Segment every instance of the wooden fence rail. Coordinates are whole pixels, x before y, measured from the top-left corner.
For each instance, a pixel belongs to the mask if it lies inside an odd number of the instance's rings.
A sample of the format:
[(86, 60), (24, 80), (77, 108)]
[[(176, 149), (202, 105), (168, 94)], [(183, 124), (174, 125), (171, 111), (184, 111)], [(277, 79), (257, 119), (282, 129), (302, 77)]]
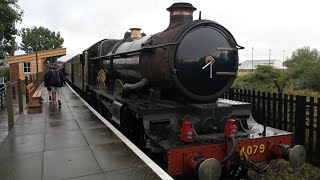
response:
[(272, 127), (292, 132), (294, 133), (294, 143), (303, 145), (307, 151), (307, 160), (312, 163), (320, 164), (320, 98), (310, 97), (286, 94), (254, 91), (239, 89), (231, 89), (223, 95), (223, 98), (233, 100), (244, 102), (248, 102), (252, 104), (252, 112), (253, 116), (258, 123), (262, 124), (266, 123), (266, 125)]

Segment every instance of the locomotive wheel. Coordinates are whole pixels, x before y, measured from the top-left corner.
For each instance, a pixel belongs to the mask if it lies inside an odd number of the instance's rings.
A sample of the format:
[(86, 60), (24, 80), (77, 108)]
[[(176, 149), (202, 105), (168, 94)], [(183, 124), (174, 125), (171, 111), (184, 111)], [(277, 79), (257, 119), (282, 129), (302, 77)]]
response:
[(126, 137), (140, 148), (141, 148), (145, 147), (146, 141), (146, 135), (144, 129), (143, 124), (141, 119), (137, 119), (134, 112), (125, 107), (121, 110), (120, 130)]
[(138, 144), (139, 148), (144, 148), (146, 144), (147, 139), (143, 125), (143, 124), (141, 121), (139, 124), (139, 131), (137, 139), (138, 139)]

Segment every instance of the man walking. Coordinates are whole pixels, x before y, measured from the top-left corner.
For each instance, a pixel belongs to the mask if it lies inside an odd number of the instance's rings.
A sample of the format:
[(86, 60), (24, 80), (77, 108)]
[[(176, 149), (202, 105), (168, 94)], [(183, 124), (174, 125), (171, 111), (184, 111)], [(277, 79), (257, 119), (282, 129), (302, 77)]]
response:
[(51, 80), (50, 84), (52, 92), (53, 97), (57, 102), (58, 100), (58, 105), (61, 106), (61, 100), (62, 92), (62, 88), (65, 83), (65, 79), (63, 74), (59, 69), (57, 66), (58, 65), (53, 65), (53, 67), (50, 73)]

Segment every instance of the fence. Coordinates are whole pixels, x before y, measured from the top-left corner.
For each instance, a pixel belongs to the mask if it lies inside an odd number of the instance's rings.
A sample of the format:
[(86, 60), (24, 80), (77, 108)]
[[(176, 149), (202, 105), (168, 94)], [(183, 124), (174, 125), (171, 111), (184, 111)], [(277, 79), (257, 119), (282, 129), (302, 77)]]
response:
[[(23, 109), (23, 105), (22, 94), (24, 92), (26, 92), (26, 88), (29, 83), (34, 83), (34, 86), (37, 87), (40, 85), (43, 80), (43, 74), (42, 72), (40, 73), (32, 74), (28, 77), (26, 76), (24, 82), (19, 79), (15, 82), (11, 82), (9, 81), (2, 86), (4, 87), (0, 87), (0, 111), (1, 111), (6, 108), (7, 109), (8, 117), (8, 125), (9, 131), (13, 126), (14, 122), (13, 117), (13, 100), (16, 100), (18, 96), (19, 114), (21, 113)], [(28, 102), (28, 97), (27, 93), (25, 93), (26, 97), (26, 105)]]
[[(25, 93), (27, 84), (30, 83), (35, 83), (35, 86), (38, 87), (43, 80), (43, 74), (41, 71), (40, 73), (32, 74), (28, 75), (30, 76), (25, 76), (25, 80), (21, 81), (22, 83), (22, 93)], [(6, 83), (3, 82), (5, 81), (1, 81), (0, 86), (0, 111), (1, 111), (6, 108), (6, 103), (5, 99), (6, 97), (7, 87)], [(18, 81), (14, 82), (11, 82), (12, 88), (11, 87), (12, 97), (15, 101), (16, 100), (18, 95)]]
[(0, 111), (4, 109), (5, 107), (5, 99), (6, 89), (5, 84), (0, 84)]
[(244, 102), (248, 102), (252, 104), (252, 112), (253, 116), (258, 123), (263, 124), (265, 123), (268, 126), (292, 132), (294, 133), (294, 143), (302, 145), (307, 149), (307, 161), (320, 165), (320, 98), (309, 97), (303, 96), (285, 94), (254, 91), (238, 89), (231, 89), (223, 95), (223, 98)]

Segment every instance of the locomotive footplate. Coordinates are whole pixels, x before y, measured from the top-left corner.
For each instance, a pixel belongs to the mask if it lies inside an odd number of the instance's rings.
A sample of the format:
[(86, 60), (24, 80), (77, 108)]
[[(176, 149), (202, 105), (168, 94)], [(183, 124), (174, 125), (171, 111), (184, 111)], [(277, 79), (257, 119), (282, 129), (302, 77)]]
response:
[[(230, 172), (233, 165), (242, 165), (257, 171), (263, 171), (252, 164), (267, 161), (277, 158), (283, 158), (290, 161), (290, 164), (294, 167), (300, 166), (305, 160), (306, 154), (303, 147), (291, 147), (292, 143), (292, 133), (269, 127), (258, 124), (253, 118), (250, 111), (250, 105), (243, 103), (220, 100), (217, 104), (210, 106), (204, 106), (199, 104), (179, 109), (167, 109), (161, 112), (153, 111), (150, 114), (146, 113), (143, 115), (144, 121), (144, 127), (149, 138), (155, 144), (162, 148), (162, 151), (166, 152), (167, 160), (167, 171), (172, 176), (180, 175), (193, 172), (200, 177), (209, 172), (208, 176), (218, 177), (217, 173), (221, 171), (216, 162), (220, 162), (222, 171), (226, 172)], [(227, 128), (233, 121), (234, 128)], [(186, 112), (186, 108), (189, 113), (185, 116), (180, 115)], [(229, 139), (235, 139), (233, 144)], [(204, 170), (203, 168), (209, 168), (209, 171)]]
[[(282, 148), (278, 145), (285, 144), (290, 145), (292, 141), (292, 137), (291, 133), (286, 135), (254, 139), (246, 140), (237, 140), (235, 152), (233, 158), (228, 162), (231, 164), (239, 164), (240, 159), (239, 158), (241, 154), (245, 154), (250, 162), (256, 163), (257, 162), (267, 161), (276, 158), (282, 158)], [(185, 147), (170, 149), (167, 151), (168, 161), (168, 173), (172, 176), (183, 174), (195, 171), (194, 167), (190, 163), (190, 158), (201, 157), (208, 159), (213, 158), (220, 161), (225, 157), (228, 151), (225, 143), (221, 143), (219, 144), (213, 144), (197, 146), (192, 146), (192, 145)], [(275, 150), (275, 146), (279, 146), (279, 149)]]

